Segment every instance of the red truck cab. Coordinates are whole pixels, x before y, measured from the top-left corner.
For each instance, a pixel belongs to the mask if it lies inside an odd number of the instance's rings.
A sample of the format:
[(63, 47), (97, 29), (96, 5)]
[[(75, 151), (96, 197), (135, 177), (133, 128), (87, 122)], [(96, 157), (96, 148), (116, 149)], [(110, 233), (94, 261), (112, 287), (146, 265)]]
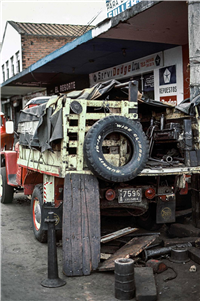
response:
[[(0, 145), (1, 151), (6, 150), (12, 150), (13, 148), (14, 139), (14, 135), (13, 131), (6, 131), (6, 119), (4, 113), (0, 112), (0, 133), (1, 141)], [(11, 132), (13, 133), (8, 133)]]

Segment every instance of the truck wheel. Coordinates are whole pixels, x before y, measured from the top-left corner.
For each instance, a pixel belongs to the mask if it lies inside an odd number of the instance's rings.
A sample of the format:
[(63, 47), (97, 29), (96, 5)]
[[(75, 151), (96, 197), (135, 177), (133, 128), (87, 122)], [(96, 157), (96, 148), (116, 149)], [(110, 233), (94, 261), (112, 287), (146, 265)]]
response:
[(11, 186), (7, 184), (6, 167), (2, 167), (1, 169), (0, 180), (0, 193), (1, 203), (5, 204), (12, 203), (13, 199), (14, 187)]
[(47, 242), (47, 231), (42, 229), (41, 223), (43, 216), (42, 208), (43, 202), (43, 185), (41, 184), (37, 184), (34, 188), (31, 200), (31, 210), (32, 222), (33, 230), (35, 237), (39, 242), (43, 243)]
[[(147, 161), (149, 154), (149, 147), (147, 139), (143, 131), (140, 123), (131, 120), (125, 117), (124, 116), (113, 116), (108, 116), (96, 122), (90, 129), (85, 137), (84, 146), (84, 154), (87, 166), (97, 177), (113, 182), (123, 182), (131, 180), (137, 176), (143, 169)], [(116, 146), (113, 155), (114, 158), (118, 158), (118, 163), (115, 159), (108, 162), (107, 158), (112, 158), (113, 145), (109, 148), (111, 141)], [(125, 149), (123, 154), (121, 151)]]

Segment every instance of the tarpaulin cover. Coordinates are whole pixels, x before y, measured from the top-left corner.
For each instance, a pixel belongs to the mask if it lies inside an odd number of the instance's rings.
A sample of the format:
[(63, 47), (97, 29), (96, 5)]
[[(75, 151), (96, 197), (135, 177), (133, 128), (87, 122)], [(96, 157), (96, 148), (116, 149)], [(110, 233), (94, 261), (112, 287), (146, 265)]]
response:
[[(63, 138), (62, 117), (62, 108), (54, 110), (51, 106), (47, 106), (47, 104), (43, 104), (38, 106), (33, 107), (21, 111), (18, 125), (19, 141), (20, 144), (32, 148), (39, 147), (43, 153), (46, 150), (52, 150), (51, 142), (55, 142)], [(59, 97), (53, 96), (50, 100), (58, 101)]]
[[(100, 99), (107, 99), (108, 94), (111, 92), (116, 85), (121, 83), (113, 79), (105, 82), (96, 84), (95, 86), (79, 91), (75, 91), (71, 92), (66, 95), (52, 96), (47, 103), (37, 106), (22, 110), (20, 116), (18, 127), (19, 139), (21, 145), (27, 146), (30, 148), (39, 147), (43, 153), (46, 150), (52, 150), (52, 142), (56, 142), (63, 138), (62, 115), (62, 108), (65, 103), (65, 98), (78, 99), (85, 99), (89, 100)], [(193, 114), (193, 110), (195, 106), (199, 105), (200, 101), (200, 96), (197, 96), (191, 103), (186, 100), (175, 108), (187, 114)], [(142, 98), (140, 101), (148, 105), (162, 107), (175, 107), (159, 101), (148, 99)], [(125, 92), (125, 94), (128, 94), (128, 86), (121, 88), (121, 91)]]
[(195, 109), (196, 105), (198, 108), (200, 105), (200, 95), (197, 95), (190, 103), (190, 99), (189, 98), (184, 100), (178, 105), (177, 104), (176, 109), (188, 115), (194, 115), (195, 113)]

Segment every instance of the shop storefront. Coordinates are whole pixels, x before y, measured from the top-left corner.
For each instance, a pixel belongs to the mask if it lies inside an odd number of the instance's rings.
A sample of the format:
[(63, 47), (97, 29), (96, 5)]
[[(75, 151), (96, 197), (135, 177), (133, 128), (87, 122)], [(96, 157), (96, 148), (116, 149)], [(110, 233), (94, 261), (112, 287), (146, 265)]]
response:
[(7, 120), (11, 119), (12, 118), (12, 114), (11, 103), (10, 99), (5, 100), (1, 101), (1, 107), (0, 111), (3, 112), (4, 112), (6, 119)]
[(189, 82), (186, 78), (188, 75), (183, 72), (184, 62), (190, 59), (184, 54), (181, 46), (179, 46), (162, 52), (155, 53), (151, 55), (132, 61), (93, 73), (89, 75), (90, 82), (90, 86), (92, 86), (99, 82), (114, 79), (123, 82), (130, 80), (137, 80), (138, 84), (139, 90), (145, 97), (161, 101), (165, 101), (174, 104), (178, 104), (185, 98), (184, 91), (187, 91), (187, 86)]

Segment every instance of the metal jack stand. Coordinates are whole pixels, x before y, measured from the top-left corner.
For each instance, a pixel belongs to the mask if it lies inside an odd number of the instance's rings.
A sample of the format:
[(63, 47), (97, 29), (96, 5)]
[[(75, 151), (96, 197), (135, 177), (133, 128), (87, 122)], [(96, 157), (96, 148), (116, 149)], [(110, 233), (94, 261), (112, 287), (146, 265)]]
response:
[(48, 218), (44, 221), (48, 223), (48, 278), (42, 281), (41, 284), (42, 286), (52, 288), (63, 286), (67, 283), (66, 282), (58, 277), (58, 271), (57, 256), (56, 239), (55, 226), (55, 222), (54, 213), (52, 212), (47, 213), (49, 214)]

